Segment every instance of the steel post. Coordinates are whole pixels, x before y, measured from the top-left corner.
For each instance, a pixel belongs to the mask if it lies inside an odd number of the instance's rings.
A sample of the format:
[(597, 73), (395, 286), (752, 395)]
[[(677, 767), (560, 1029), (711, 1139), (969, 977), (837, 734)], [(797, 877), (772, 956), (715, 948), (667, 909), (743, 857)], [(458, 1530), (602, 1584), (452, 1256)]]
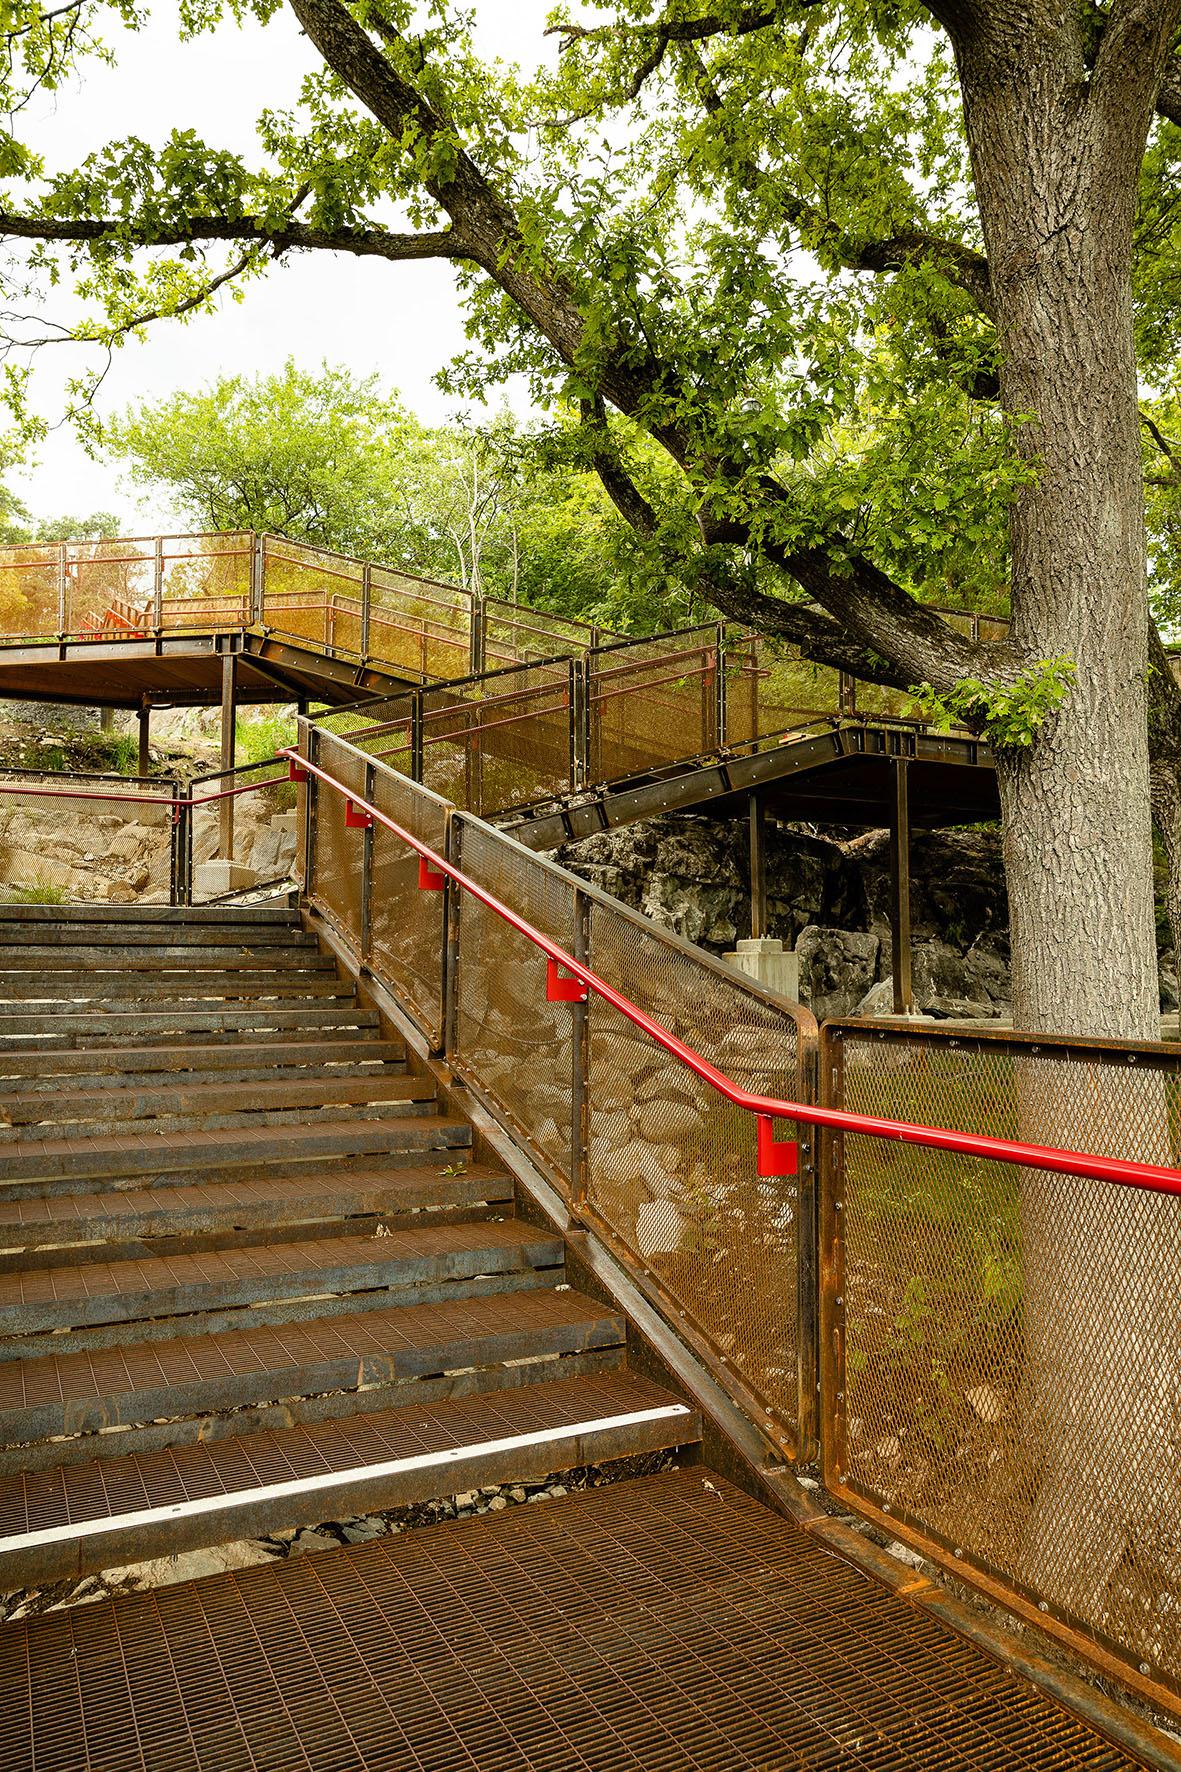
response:
[(897, 756), (890, 759), (892, 793), (890, 811), (890, 916), (892, 953), (893, 1009), (896, 1015), (911, 1014), (913, 1009), (910, 886), (910, 834), (908, 760)]

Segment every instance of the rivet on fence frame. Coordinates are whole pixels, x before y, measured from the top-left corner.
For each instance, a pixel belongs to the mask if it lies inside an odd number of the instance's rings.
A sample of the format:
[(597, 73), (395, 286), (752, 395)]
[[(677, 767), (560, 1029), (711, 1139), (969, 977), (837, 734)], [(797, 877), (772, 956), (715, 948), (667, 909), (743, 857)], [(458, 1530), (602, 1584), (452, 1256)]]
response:
[(1048, 1613), (1049, 1609), (1048, 1603), (1043, 1600), (1038, 1602), (1038, 1608), (1040, 1612)]
[(425, 856), (420, 856), (418, 864), (418, 889), (425, 891), (443, 891), (446, 885), (446, 877), (442, 872), (432, 867)]
[(962, 1547), (954, 1547), (953, 1554), (956, 1559), (961, 1559), (963, 1556), (963, 1552)]
[(1152, 1671), (1151, 1664), (1147, 1662), (1143, 1662), (1139, 1664), (1139, 1672), (1143, 1675), (1149, 1675)]

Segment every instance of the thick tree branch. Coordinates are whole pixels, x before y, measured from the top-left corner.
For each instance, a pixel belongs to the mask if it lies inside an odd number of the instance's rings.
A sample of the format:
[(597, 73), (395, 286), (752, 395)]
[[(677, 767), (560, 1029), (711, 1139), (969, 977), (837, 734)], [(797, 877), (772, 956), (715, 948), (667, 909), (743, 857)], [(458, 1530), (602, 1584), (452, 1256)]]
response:
[(347, 226), (328, 230), (290, 220), (275, 224), (260, 217), (195, 217), (176, 227), (136, 226), (122, 217), (63, 218), (29, 213), (0, 212), (0, 235), (66, 243), (128, 243), (144, 247), (167, 247), (208, 242), (254, 242), (280, 253), (296, 250), (334, 251), (399, 261), (438, 258), (460, 260), (471, 256), (460, 238), (450, 229), (421, 233), (397, 234), (378, 229)]
[(652, 535), (657, 527), (657, 519), (651, 505), (638, 488), (625, 467), (608, 426), (604, 403), (601, 397), (580, 400), (580, 422), (591, 440), (590, 462), (616, 508), (632, 528), (642, 535)]

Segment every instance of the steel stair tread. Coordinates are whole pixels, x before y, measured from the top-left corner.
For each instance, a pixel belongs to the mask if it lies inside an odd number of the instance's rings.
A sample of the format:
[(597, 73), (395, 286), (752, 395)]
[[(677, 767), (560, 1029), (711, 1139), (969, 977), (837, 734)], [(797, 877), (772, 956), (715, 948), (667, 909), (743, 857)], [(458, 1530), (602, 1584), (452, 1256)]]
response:
[[(0, 1477), (0, 1582), (11, 1582), (34, 1554), (64, 1557), (79, 1570), (141, 1555), (145, 1542), (190, 1544), (257, 1528), (258, 1519), (314, 1522), (341, 1505), (376, 1506), (454, 1492), (456, 1481), (475, 1482), (486, 1464), (501, 1473), (493, 1481), (550, 1472), (641, 1451), (685, 1445), (700, 1439), (699, 1416), (671, 1393), (632, 1372), (568, 1378), (435, 1403), (419, 1403), (272, 1431)], [(308, 1486), (303, 1494), (264, 1498), (256, 1493), (274, 1485)], [(192, 1504), (215, 1499), (226, 1504), (215, 1512), (191, 1508)], [(30, 1534), (54, 1534), (34, 1548), (20, 1541)], [(127, 1519), (146, 1511), (164, 1516), (151, 1521)], [(406, 1471), (372, 1469), (406, 1462)]]
[(263, 1158), (269, 1162), (281, 1162), (285, 1155), (300, 1156), (302, 1143), (327, 1137), (347, 1141), (355, 1137), (360, 1148), (381, 1150), (383, 1142), (423, 1136), (423, 1129), (442, 1131), (452, 1128), (470, 1131), (467, 1123), (439, 1115), (422, 1115), (384, 1119), (326, 1119), (313, 1124), (298, 1122), (233, 1128), (232, 1133), (213, 1140), (207, 1130), (137, 1131), (132, 1134), (18, 1140), (0, 1147), (0, 1200), (5, 1183), (35, 1174), (45, 1177), (65, 1177), (95, 1173), (134, 1174), (138, 1168), (184, 1166), (185, 1157), (223, 1167), (228, 1162)]
[(194, 1409), (263, 1401), (428, 1375), (487, 1360), (524, 1357), (526, 1348), (563, 1351), (615, 1345), (623, 1339), (623, 1321), (615, 1309), (567, 1289), (538, 1289), (522, 1293), (491, 1293), (433, 1303), (401, 1305), (331, 1317), (73, 1352), (56, 1352), (0, 1364), (0, 1444), (154, 1418), (165, 1400), (178, 1416)]
[(818, 1772), (922, 1765), (960, 1772), (991, 1766), (1126, 1772), (1140, 1763), (940, 1621), (889, 1592), (710, 1470), (693, 1465), (568, 1496), (22, 1621), (0, 1633), (0, 1731), (14, 1772), (30, 1772), (52, 1750), (59, 1766), (221, 1772), (228, 1766), (301, 1766), (313, 1738), (315, 1764), (355, 1769), (479, 1767), (479, 1772), (585, 1767), (622, 1772), (746, 1772), (792, 1767)]
[(405, 1046), (399, 1041), (359, 1036), (350, 1045), (333, 1041), (230, 1043), (200, 1046), (124, 1047), (113, 1041), (86, 1048), (49, 1047), (40, 1051), (21, 1053), (0, 1046), (0, 1102), (12, 1097), (24, 1100), (58, 1092), (186, 1087), (199, 1083), (233, 1081), (233, 1075), (247, 1080), (297, 1078), (309, 1071), (329, 1079), (377, 1072), (377, 1067), (405, 1066)]
[[(326, 1076), (318, 1067), (304, 1076), (269, 1080), (265, 1092), (252, 1082), (239, 1083), (230, 1078), (212, 1082), (186, 1083), (176, 1080), (167, 1085), (110, 1091), (77, 1092), (64, 1088), (52, 1095), (8, 1095), (0, 1087), (0, 1125), (5, 1117), (12, 1128), (73, 1124), (83, 1129), (93, 1119), (132, 1125), (138, 1120), (181, 1119), (198, 1122), (206, 1115), (282, 1109), (359, 1106), (377, 1102), (419, 1102), (435, 1099), (435, 1083), (421, 1076), (378, 1071), (343, 1077)], [(0, 1135), (0, 1150), (13, 1142)]]
[(0, 1236), (42, 1226), (99, 1235), (107, 1225), (122, 1235), (131, 1220), (180, 1218), (204, 1211), (248, 1210), (256, 1205), (300, 1207), (318, 1203), (328, 1213), (384, 1194), (392, 1201), (422, 1195), (428, 1187), (440, 1196), (439, 1204), (463, 1182), (470, 1187), (488, 1185), (491, 1199), (511, 1199), (513, 1185), (505, 1172), (473, 1164), (456, 1177), (443, 1176), (437, 1168), (368, 1169), (292, 1178), (250, 1178), (237, 1181), (186, 1183), (155, 1189), (131, 1189), (7, 1199), (0, 1193)]

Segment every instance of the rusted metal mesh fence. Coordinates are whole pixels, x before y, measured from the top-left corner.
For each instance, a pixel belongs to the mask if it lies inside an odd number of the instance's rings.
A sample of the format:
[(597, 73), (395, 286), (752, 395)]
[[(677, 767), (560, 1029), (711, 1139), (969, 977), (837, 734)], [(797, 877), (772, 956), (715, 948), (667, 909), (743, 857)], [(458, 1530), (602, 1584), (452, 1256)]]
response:
[(0, 773), (0, 898), (49, 902), (169, 902), (172, 885), (174, 827), (170, 797), (178, 791), (171, 781), (6, 770)]
[[(575, 1183), (575, 1015), (569, 1003), (547, 1001), (545, 956), (526, 938), (466, 892), (458, 894), (454, 1057), (543, 1160), (569, 1198)], [(577, 885), (573, 877), (547, 865), (487, 827), (461, 816), (455, 820), (458, 865), (471, 878), (569, 952), (577, 946)]]
[[(878, 1519), (1071, 1631), (1080, 1645), (1101, 1644), (1146, 1675), (1181, 1688), (1181, 1318), (1176, 1279), (1181, 1269), (1181, 1200), (863, 1137), (849, 1135), (828, 1143), (823, 1185), (825, 1269), (820, 1332), (825, 1371), (825, 1464), (829, 1486)], [(1181, 1141), (1181, 1049), (872, 1029), (846, 1023), (825, 1028), (821, 1064), (831, 1101), (852, 1111), (1177, 1166)]]
[(191, 826), (188, 840), (191, 851), (190, 901), (198, 905), (239, 893), (279, 886), (295, 877), (300, 824), (298, 788), (288, 777), (286, 764), (273, 758), (196, 778), (191, 783)]
[(711, 750), (719, 743), (718, 648), (717, 628), (711, 627), (600, 649), (588, 657), (587, 701), (589, 713), (588, 777), (593, 783), (638, 773)]
[[(446, 932), (446, 902), (443, 890), (419, 890), (419, 859), (416, 851), (376, 821), (371, 838), (367, 959), (373, 970), (391, 985), (433, 1044), (440, 1045), (443, 1034), (443, 987)], [(440, 855), (446, 851), (448, 808), (445, 802), (391, 771), (376, 768), (372, 773), (371, 804)]]
[(746, 634), (728, 635), (725, 656), (726, 738), (730, 744), (748, 743), (791, 728), (836, 716), (842, 707), (840, 673), (806, 659), (796, 647)]
[[(612, 1007), (592, 994), (588, 1005), (585, 1209), (655, 1281), (677, 1315), (751, 1396), (776, 1436), (794, 1448), (800, 1435), (801, 1353), (801, 1214), (809, 1210), (807, 1165), (798, 1177), (759, 1178), (754, 1116), (730, 1105)], [(799, 1099), (802, 1055), (793, 1011), (610, 901), (596, 897), (589, 904), (590, 966), (648, 1014), (748, 1091)]]
[[(363, 831), (349, 823), (349, 801), (333, 790), (325, 788), (313, 780), (308, 783), (312, 840), (306, 889), (315, 904), (322, 910), (359, 955), (362, 951), (363, 888), (366, 852)], [(330, 733), (312, 731), (310, 757), (329, 771), (349, 792), (364, 798), (367, 762)]]

